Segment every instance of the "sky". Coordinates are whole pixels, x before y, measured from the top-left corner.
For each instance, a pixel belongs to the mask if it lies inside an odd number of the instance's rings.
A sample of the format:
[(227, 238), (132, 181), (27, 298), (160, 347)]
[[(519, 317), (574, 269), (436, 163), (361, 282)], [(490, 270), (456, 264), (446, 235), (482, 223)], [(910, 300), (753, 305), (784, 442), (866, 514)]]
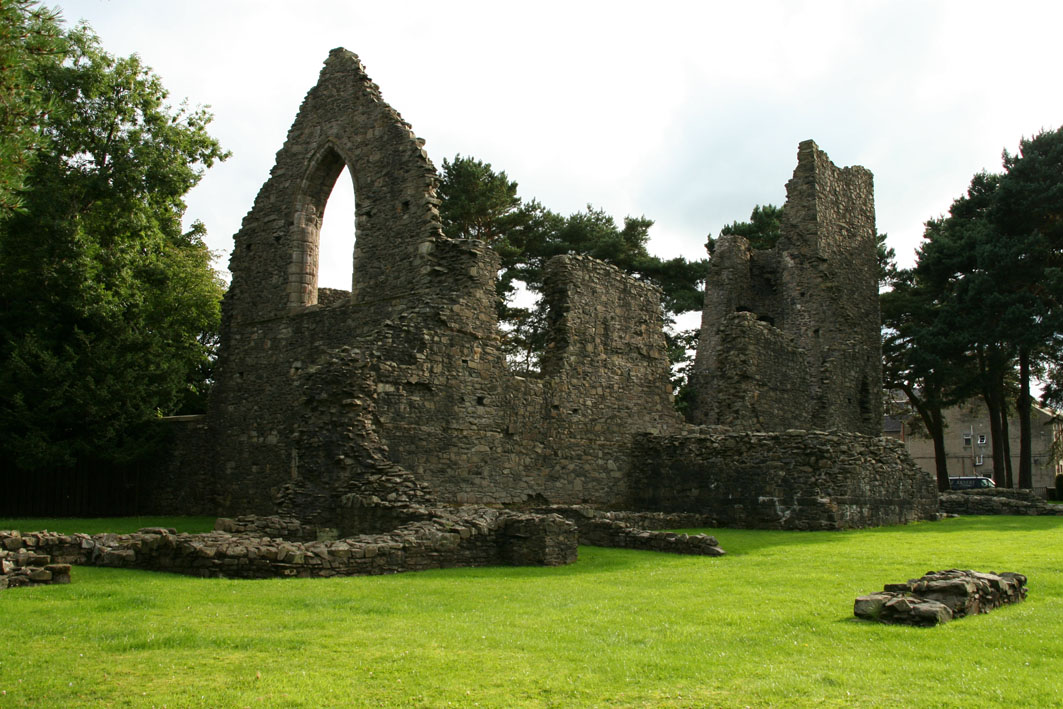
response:
[[(519, 183), (519, 194), (565, 215), (593, 205), (621, 220), (627, 215), (653, 218), (649, 251), (663, 257), (703, 258), (705, 239), (732, 221), (747, 219), (755, 204), (782, 204), (801, 140), (813, 138), (838, 166), (863, 165), (875, 174), (877, 223), (903, 265), (911, 265), (927, 219), (944, 214), (978, 170), (999, 171), (1002, 149), (1016, 152), (1021, 138), (1063, 125), (1063, 41), (1063, 2), (999, 1), (668, 1), (419, 2), (395, 0), (59, 0), (66, 22), (88, 21), (112, 55), (138, 54), (161, 78), (173, 104), (208, 105), (215, 116), (210, 130), (233, 156), (210, 170), (187, 197), (186, 222), (202, 220), (223, 270), (236, 232), (265, 180), (305, 94), (314, 84), (330, 49), (342, 46), (358, 54), (386, 101), (410, 123), (437, 167), (458, 153), (485, 161)], [(350, 288), (354, 190), (344, 173), (328, 203), (321, 238), (321, 286)]]

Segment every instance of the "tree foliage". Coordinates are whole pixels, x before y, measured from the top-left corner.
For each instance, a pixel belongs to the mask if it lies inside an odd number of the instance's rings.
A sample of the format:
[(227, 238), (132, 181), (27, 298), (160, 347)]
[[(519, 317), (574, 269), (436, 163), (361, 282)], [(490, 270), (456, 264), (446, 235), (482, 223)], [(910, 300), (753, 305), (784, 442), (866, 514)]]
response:
[(201, 223), (183, 231), (184, 195), (198, 182), (205, 168), (227, 156), (206, 129), (211, 117), (207, 111), (168, 107), (162, 83), (135, 56), (116, 59), (105, 52), (91, 30), (83, 26), (62, 33), (66, 52), (27, 69), (33, 92), (50, 98), (50, 107), (34, 130), (20, 209), (0, 225), (0, 388), (0, 453), (23, 469), (68, 465), (80, 458), (123, 460), (142, 453), (149, 440), (142, 425), (157, 414), (194, 410), (203, 404), (218, 321), (222, 284), (213, 270)]
[(0, 3), (0, 221), (21, 206), (23, 184), (41, 137), (38, 129), (54, 102), (50, 96), (38, 90), (33, 78), (41, 64), (54, 64), (65, 52), (67, 44), (55, 12), (30, 0), (11, 0)]
[[(1018, 154), (1003, 153), (1003, 173), (976, 173), (965, 195), (954, 201), (947, 216), (928, 221), (915, 269), (906, 276), (932, 305), (923, 330), (910, 330), (908, 342), (918, 379), (937, 378), (944, 381), (948, 399), (957, 400), (981, 394), (989, 410), (995, 476), (998, 485), (1028, 487), (1032, 484), (1031, 379), (1041, 371), (1053, 368), (1063, 353), (1063, 152), (1063, 128), (1022, 140)], [(1019, 479), (1013, 479), (1008, 439), (1008, 412), (1015, 389), (1019, 390), (1013, 404), (1020, 428)], [(883, 295), (884, 316), (894, 301), (905, 295)], [(905, 320), (883, 318), (900, 332)], [(896, 317), (912, 317), (920, 311), (914, 308)], [(934, 358), (927, 354), (945, 352), (947, 356)]]
[[(748, 221), (741, 222), (737, 221), (723, 227), (720, 232), (720, 236), (729, 235), (737, 235), (746, 238), (751, 248), (758, 249), (769, 249), (774, 247), (781, 236), (782, 214), (782, 208), (774, 205), (756, 205), (753, 210)], [(709, 245), (709, 252), (713, 251), (714, 240), (710, 238)]]

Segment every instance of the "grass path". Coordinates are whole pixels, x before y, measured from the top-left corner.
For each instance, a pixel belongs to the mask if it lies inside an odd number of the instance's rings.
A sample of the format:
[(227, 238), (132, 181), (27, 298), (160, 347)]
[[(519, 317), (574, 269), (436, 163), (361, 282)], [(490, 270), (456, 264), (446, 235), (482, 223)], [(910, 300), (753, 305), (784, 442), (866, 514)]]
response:
[[(1063, 519), (1059, 518), (978, 517), (843, 533), (712, 530), (730, 554), (719, 559), (582, 547), (579, 562), (569, 567), (453, 569), (382, 577), (251, 581), (188, 578), (157, 573), (77, 567), (71, 585), (0, 591), (0, 708), (31, 706), (195, 707), (342, 706), (601, 706), (694, 707), (797, 706), (878, 707), (1063, 706)], [(930, 629), (879, 626), (851, 618), (855, 596), (934, 570), (954, 567), (1027, 573), (1031, 593), (1026, 603)], [(196, 531), (204, 520), (190, 520), (186, 531)]]

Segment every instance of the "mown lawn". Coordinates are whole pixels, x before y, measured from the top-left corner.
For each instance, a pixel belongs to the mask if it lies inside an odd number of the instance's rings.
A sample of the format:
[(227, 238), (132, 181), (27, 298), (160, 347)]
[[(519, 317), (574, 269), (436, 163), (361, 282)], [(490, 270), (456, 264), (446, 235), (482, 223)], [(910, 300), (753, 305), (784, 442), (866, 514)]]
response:
[[(0, 708), (29, 706), (306, 707), (335, 706), (663, 706), (668, 707), (857, 706), (878, 707), (1063, 706), (1063, 518), (978, 517), (858, 532), (812, 533), (712, 530), (730, 555), (717, 559), (597, 548), (580, 548), (580, 561), (570, 567), (457, 569), (382, 577), (267, 581), (206, 580), (146, 572), (76, 567), (71, 585), (0, 591)], [(932, 570), (957, 567), (1026, 573), (1031, 593), (1026, 603), (930, 629), (881, 626), (852, 619), (854, 597)], [(210, 523), (200, 519), (166, 524), (194, 531)], [(136, 520), (111, 531), (125, 531), (157, 520)], [(28, 528), (20, 521), (0, 520), (0, 527)], [(44, 526), (73, 531), (55, 519)]]

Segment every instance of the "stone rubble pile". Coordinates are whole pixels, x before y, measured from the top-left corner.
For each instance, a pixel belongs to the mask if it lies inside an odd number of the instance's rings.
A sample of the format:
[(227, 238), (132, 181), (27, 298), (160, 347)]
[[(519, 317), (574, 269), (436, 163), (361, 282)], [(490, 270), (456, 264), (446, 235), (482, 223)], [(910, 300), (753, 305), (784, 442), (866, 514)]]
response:
[(1026, 576), (1013, 572), (989, 573), (953, 569), (928, 573), (921, 578), (902, 583), (885, 585), (883, 591), (859, 597), (854, 602), (854, 614), (859, 618), (893, 624), (932, 626), (968, 615), (988, 612), (1002, 605), (1022, 601), (1027, 595)]
[(51, 584), (63, 584), (70, 583), (71, 565), (64, 563), (53, 563), (51, 556), (38, 552), (35, 546), (23, 546), (20, 533), (16, 531), (0, 531), (0, 589)]

